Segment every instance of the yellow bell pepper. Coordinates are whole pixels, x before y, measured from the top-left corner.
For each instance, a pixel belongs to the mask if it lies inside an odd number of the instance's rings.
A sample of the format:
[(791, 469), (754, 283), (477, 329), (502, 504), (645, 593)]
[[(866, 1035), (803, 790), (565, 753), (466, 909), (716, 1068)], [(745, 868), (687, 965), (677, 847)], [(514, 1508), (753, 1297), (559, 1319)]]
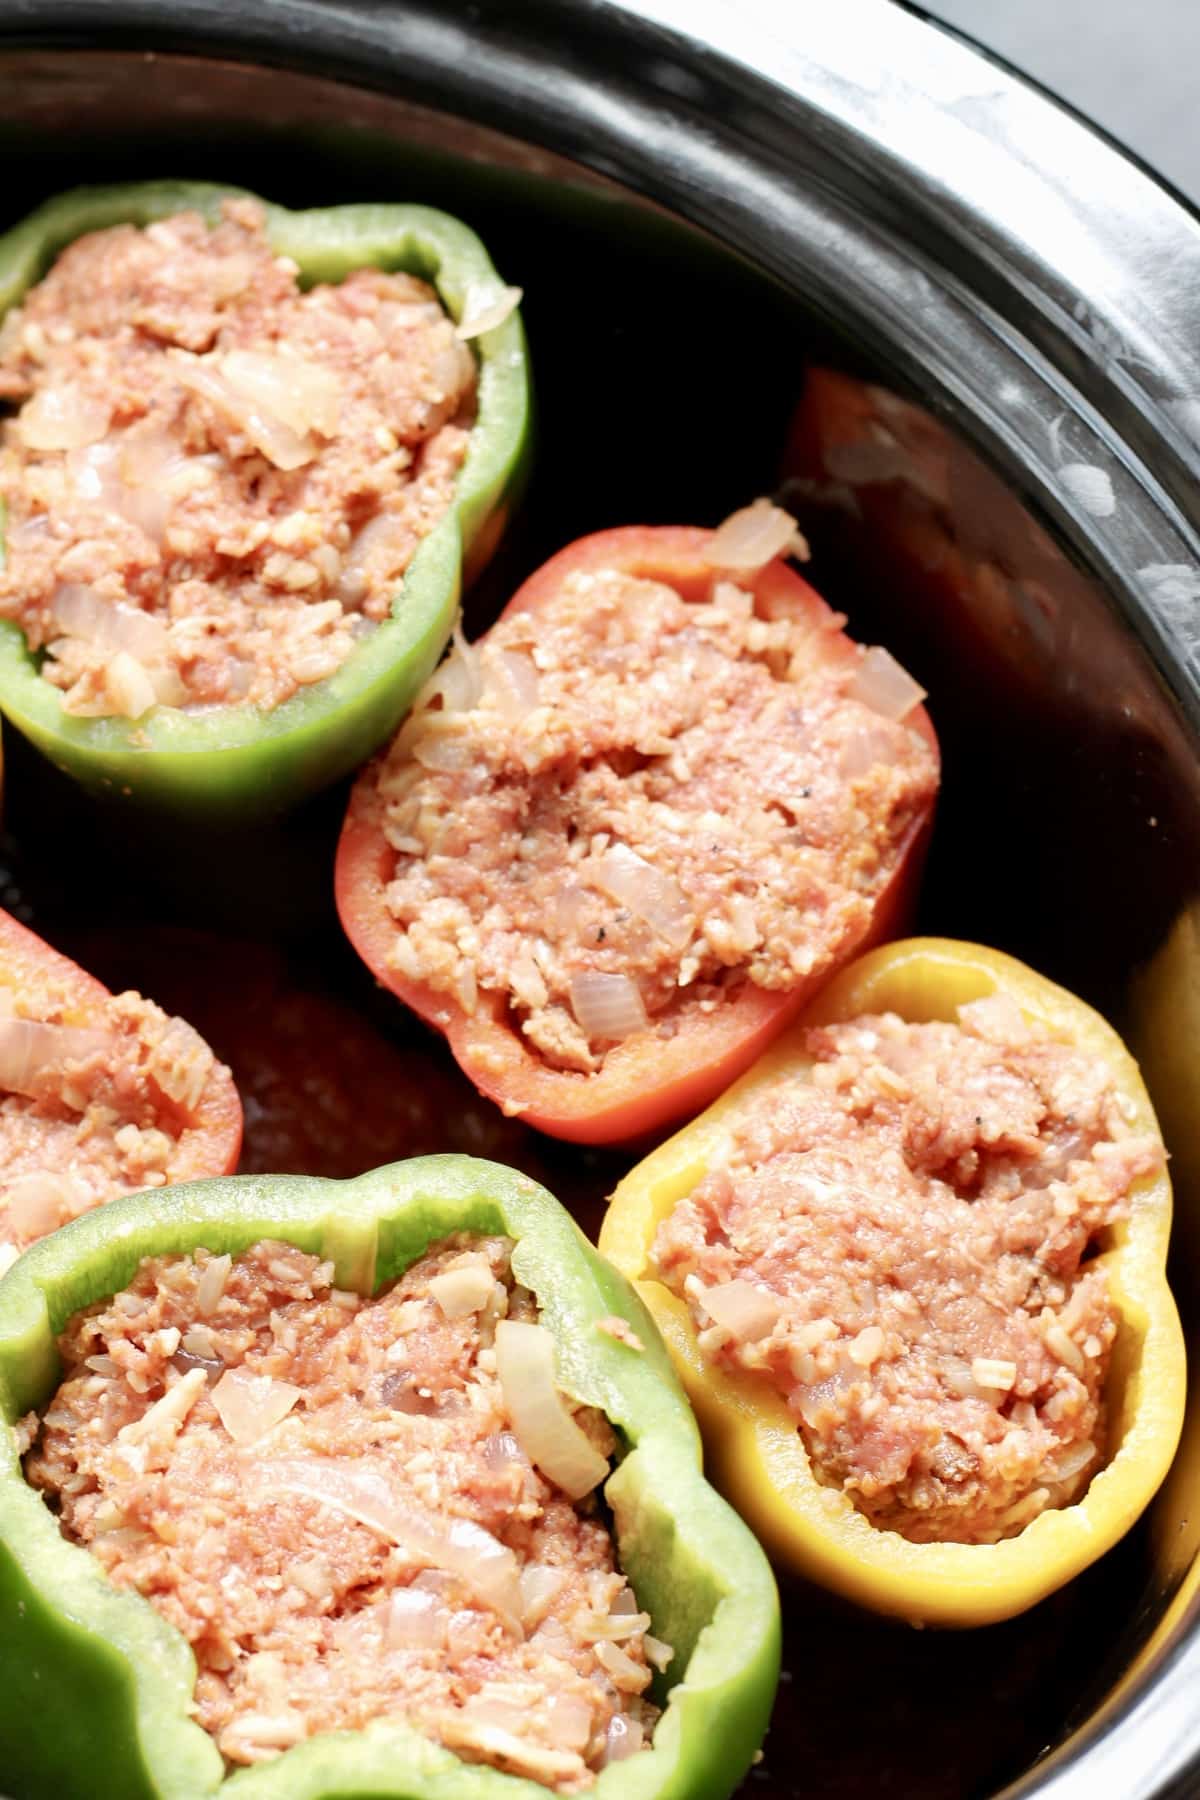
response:
[(874, 1610), (917, 1622), (966, 1627), (1015, 1615), (1065, 1583), (1117, 1542), (1142, 1512), (1166, 1474), (1179, 1439), (1185, 1398), (1185, 1357), (1178, 1315), (1164, 1275), (1172, 1197), (1166, 1174), (1141, 1179), (1132, 1190), (1130, 1216), (1109, 1230), (1098, 1261), (1106, 1268), (1119, 1325), (1107, 1378), (1110, 1457), (1077, 1504), (1041, 1513), (1016, 1536), (994, 1544), (916, 1543), (871, 1523), (844, 1492), (817, 1481), (794, 1416), (764, 1377), (715, 1368), (700, 1351), (688, 1309), (654, 1274), (651, 1247), (662, 1220), (692, 1191), (727, 1144), (744, 1108), (807, 1062), (801, 1042), (807, 1028), (889, 1010), (912, 1022), (956, 1019), (958, 1005), (1000, 992), (1014, 998), (1026, 1016), (1108, 1065), (1135, 1131), (1158, 1133), (1157, 1121), (1136, 1064), (1114, 1031), (1086, 1004), (1003, 953), (951, 940), (923, 938), (887, 945), (859, 959), (826, 987), (791, 1030), (712, 1107), (641, 1162), (616, 1188), (601, 1233), (600, 1250), (637, 1284), (671, 1351), (701, 1424), (710, 1476), (745, 1517), (776, 1560)]

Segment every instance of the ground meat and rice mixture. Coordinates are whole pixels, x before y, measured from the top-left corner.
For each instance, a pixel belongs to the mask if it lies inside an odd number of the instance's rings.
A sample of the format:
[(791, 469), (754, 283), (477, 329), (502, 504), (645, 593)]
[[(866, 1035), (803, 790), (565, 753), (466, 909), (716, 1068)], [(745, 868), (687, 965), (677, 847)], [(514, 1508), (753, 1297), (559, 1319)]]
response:
[[(64, 1532), (89, 1547), (117, 1584), (138, 1589), (190, 1640), (199, 1668), (194, 1710), (231, 1764), (260, 1761), (318, 1732), (402, 1719), (469, 1760), (488, 1762), (568, 1793), (588, 1786), (602, 1763), (636, 1751), (657, 1715), (643, 1695), (653, 1670), (670, 1659), (617, 1567), (610, 1533), (590, 1496), (576, 1505), (533, 1468), (511, 1426), (494, 1348), (498, 1321), (536, 1319), (532, 1296), (512, 1281), (507, 1239), (450, 1239), (372, 1301), (334, 1288), (332, 1266), (282, 1243), (261, 1243), (236, 1260), (207, 1253), (147, 1261), (125, 1293), (76, 1317), (60, 1342), (67, 1376), (42, 1417), (25, 1420), (26, 1474), (59, 1511)], [(615, 1445), (603, 1416), (582, 1408), (573, 1416), (600, 1461)]]
[(1104, 1384), (1117, 1321), (1103, 1268), (1090, 1260), (1104, 1231), (1126, 1215), (1131, 1184), (1163, 1167), (1159, 1140), (1132, 1134), (1107, 1071), (1027, 1021), (1013, 1002), (995, 997), (961, 1007), (958, 1023), (909, 1024), (885, 1014), (807, 1033), (812, 1079), (793, 1078), (763, 1094), (740, 1122), (729, 1153), (661, 1226), (653, 1250), (662, 1279), (688, 1302), (703, 1350), (720, 1365), (759, 1371), (776, 1385), (793, 1411), (818, 1478), (845, 1491), (872, 1521), (916, 1541), (991, 1542), (1013, 1535), (1041, 1511), (1076, 1500), (1106, 1458)]
[(139, 716), (157, 702), (175, 706), (246, 701), (268, 709), (338, 669), (361, 635), (383, 618), (418, 543), (449, 505), (475, 413), (475, 361), (428, 283), (364, 268), (340, 283), (299, 291), (296, 264), (272, 252), (257, 203), (231, 199), (215, 229), (190, 212), (141, 228), (123, 225), (78, 239), (0, 326), (0, 400), (20, 410), (0, 427), (0, 499), (7, 505), (7, 566), (0, 568), (0, 615), (18, 621), (70, 714)]
[(742, 984), (783, 991), (851, 952), (869, 929), (873, 908), (937, 787), (937, 759), (924, 736), (866, 704), (861, 662), (822, 653), (821, 637), (845, 621), (758, 615), (753, 596), (715, 573), (708, 598), (692, 602), (658, 581), (596, 571), (570, 574), (552, 603), (502, 619), (477, 647), (459, 643), (379, 767), (378, 788), (395, 865), (385, 898), (398, 930), (390, 961), (400, 976), (450, 995), (466, 1010), (501, 1005), (534, 1052), (553, 1068), (592, 1073), (613, 1044), (650, 1024), (670, 1036), (688, 1011), (712, 1012)]
[(35, 1010), (0, 988), (0, 1274), (23, 1249), (73, 1217), (119, 1195), (176, 1180), (185, 1139), (229, 1075), (193, 1027), (132, 992), (109, 997), (84, 1026), (65, 1022), (62, 1008), (47, 994)]

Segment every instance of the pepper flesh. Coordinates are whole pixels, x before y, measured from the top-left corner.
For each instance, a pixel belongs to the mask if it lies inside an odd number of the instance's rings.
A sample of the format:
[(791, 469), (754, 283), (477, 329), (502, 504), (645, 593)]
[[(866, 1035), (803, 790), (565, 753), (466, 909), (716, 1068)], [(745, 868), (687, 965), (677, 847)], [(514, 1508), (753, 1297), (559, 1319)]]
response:
[[(625, 1280), (600, 1258), (546, 1190), (512, 1171), (471, 1158), (443, 1156), (396, 1164), (349, 1182), (287, 1177), (216, 1180), (115, 1201), (35, 1246), (0, 1284), (0, 1765), (13, 1800), (48, 1792), (106, 1800), (229, 1793), (255, 1800), (329, 1800), (354, 1793), (420, 1800), (546, 1796), (541, 1785), (460, 1760), (406, 1727), (381, 1720), (360, 1732), (325, 1734), (222, 1782), (222, 1760), (212, 1740), (187, 1716), (196, 1667), (185, 1641), (141, 1596), (114, 1589), (87, 1550), (64, 1542), (52, 1516), (23, 1478), (11, 1426), (29, 1410), (44, 1404), (58, 1381), (55, 1335), (74, 1312), (125, 1287), (143, 1258), (206, 1248), (237, 1254), (262, 1238), (278, 1238), (334, 1262), (337, 1283), (367, 1293), (398, 1275), (433, 1242), (457, 1232), (510, 1236), (516, 1278), (533, 1290), (556, 1343), (559, 1383), (566, 1393), (605, 1412), (627, 1449), (605, 1486), (622, 1565), (659, 1634), (676, 1646), (679, 1672), (649, 1750), (599, 1773), (591, 1793), (631, 1800), (723, 1800), (752, 1760), (766, 1726), (780, 1663), (778, 1598), (765, 1559), (750, 1534), (702, 1478), (695, 1424), (653, 1326)], [(615, 1316), (625, 1319), (644, 1348), (638, 1350), (599, 1326)]]
[[(339, 915), (350, 940), (378, 980), (444, 1035), (466, 1075), (505, 1111), (552, 1135), (583, 1143), (631, 1143), (702, 1108), (743, 1072), (799, 1011), (828, 971), (819, 967), (785, 991), (759, 988), (749, 982), (708, 1014), (692, 1013), (670, 1037), (649, 1028), (635, 1032), (608, 1051), (600, 1069), (588, 1076), (550, 1066), (508, 1022), (501, 996), (483, 994), (471, 1015), (450, 995), (403, 977), (389, 959), (395, 932), (385, 898), (394, 855), (384, 835), (382, 807), (372, 766), (356, 782), (338, 850), (335, 880)], [(535, 573), (511, 599), (502, 617), (546, 606), (570, 573), (610, 569), (671, 585), (686, 599), (705, 595), (715, 573), (704, 557), (713, 534), (693, 527), (630, 527), (597, 533), (566, 548)], [(896, 871), (877, 899), (866, 943), (880, 940), (902, 928), (914, 902), (929, 824), (929, 814), (915, 820), (899, 850)], [(754, 572), (739, 571), (739, 581), (758, 598), (821, 623), (831, 614), (813, 588), (777, 559)], [(937, 751), (933, 728), (922, 707), (906, 721)], [(855, 654), (844, 636), (829, 656)]]
[[(527, 450), (529, 395), (523, 331), (516, 313), (479, 337), (478, 414), (453, 504), (421, 542), (385, 620), (330, 677), (305, 688), (271, 711), (232, 703), (196, 713), (157, 705), (139, 719), (72, 717), (63, 712), (61, 693), (43, 679), (18, 624), (0, 620), (0, 709), (56, 766), (94, 791), (219, 819), (259, 817), (277, 812), (360, 764), (396, 726), (440, 656), (451, 630), (464, 578), (479, 569), (499, 539), (523, 473)], [(453, 319), (502, 285), (481, 243), (470, 229), (446, 214), (416, 205), (359, 204), (296, 213), (264, 202), (268, 237), (275, 251), (296, 261), (304, 282), (336, 282), (365, 265), (408, 270), (432, 282)], [(119, 223), (146, 224), (190, 208), (215, 221), (222, 201), (241, 191), (205, 183), (161, 182), (76, 190), (53, 199), (0, 239), (0, 318), (39, 279), (55, 255), (76, 237)]]
[(996, 993), (1012, 997), (1029, 1017), (1107, 1065), (1134, 1131), (1158, 1133), (1155, 1115), (1134, 1061), (1113, 1030), (1086, 1004), (1001, 952), (946, 939), (918, 938), (879, 948), (853, 964), (827, 986), (784, 1039), (714, 1106), (639, 1164), (616, 1188), (600, 1234), (601, 1249), (632, 1279), (660, 1327), (701, 1422), (709, 1471), (776, 1560), (874, 1610), (917, 1622), (964, 1626), (1010, 1618), (1058, 1588), (1120, 1540), (1148, 1504), (1170, 1466), (1181, 1429), (1186, 1380), (1183, 1339), (1164, 1271), (1171, 1213), (1171, 1189), (1165, 1173), (1134, 1185), (1129, 1220), (1112, 1228), (1098, 1261), (1107, 1271), (1119, 1325), (1108, 1381), (1110, 1441), (1117, 1448), (1076, 1505), (1042, 1513), (1015, 1536), (994, 1544), (915, 1543), (871, 1524), (846, 1494), (818, 1482), (793, 1415), (775, 1390), (754, 1375), (718, 1370), (702, 1355), (687, 1307), (653, 1275), (652, 1246), (659, 1224), (698, 1183), (727, 1146), (742, 1107), (806, 1064), (802, 1034), (811, 1027), (889, 1011), (908, 1021), (955, 1020), (958, 1005)]

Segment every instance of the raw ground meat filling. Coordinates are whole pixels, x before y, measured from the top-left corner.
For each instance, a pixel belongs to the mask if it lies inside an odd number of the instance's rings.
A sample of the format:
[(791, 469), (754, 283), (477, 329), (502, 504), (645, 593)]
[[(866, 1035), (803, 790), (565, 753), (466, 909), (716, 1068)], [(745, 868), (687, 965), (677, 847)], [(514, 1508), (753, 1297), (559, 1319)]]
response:
[(1107, 1228), (1126, 1215), (1131, 1184), (1163, 1166), (1159, 1140), (1131, 1134), (1107, 1071), (1026, 1020), (1014, 1003), (997, 996), (960, 1007), (958, 1023), (909, 1024), (889, 1014), (811, 1031), (805, 1038), (813, 1069), (764, 1095), (738, 1125), (731, 1152), (671, 1214), (657, 1233), (655, 1256), (662, 1279), (688, 1302), (703, 1351), (719, 1363), (761, 1372), (786, 1397), (820, 1480), (843, 1489), (872, 1521), (916, 1541), (992, 1542), (1015, 1534), (1039, 1512), (1076, 1499), (1106, 1459), (1104, 1384), (1117, 1322), (1103, 1267), (1090, 1260)]
[(482, 1004), (506, 1007), (530, 1047), (554, 1068), (592, 1073), (613, 1044), (649, 1025), (670, 1036), (686, 1008), (712, 1012), (741, 982), (784, 991), (860, 943), (914, 825), (937, 787), (936, 757), (924, 737), (855, 696), (856, 663), (814, 656), (812, 622), (756, 616), (754, 596), (715, 574), (708, 598), (688, 601), (668, 585), (614, 571), (569, 574), (553, 602), (502, 619), (475, 648), (459, 642), (381, 764), (378, 780), (395, 867), (385, 898), (398, 930), (391, 962), (402, 977), (451, 995), (468, 1014)]
[(429, 284), (410, 276), (363, 268), (341, 283), (299, 291), (296, 264), (272, 252), (257, 203), (231, 199), (215, 229), (191, 212), (140, 229), (126, 225), (80, 237), (0, 326), (0, 400), (20, 408), (0, 429), (0, 499), (7, 503), (7, 567), (0, 567), (0, 615), (17, 620), (72, 715), (139, 717), (150, 707), (247, 701), (268, 709), (339, 668), (361, 635), (384, 617), (416, 546), (449, 505), (474, 416), (476, 364)]
[[(592, 1499), (574, 1504), (531, 1466), (509, 1423), (492, 1340), (500, 1319), (535, 1320), (532, 1295), (512, 1283), (507, 1239), (448, 1239), (372, 1301), (332, 1287), (332, 1266), (282, 1243), (261, 1243), (236, 1260), (207, 1253), (146, 1261), (129, 1290), (75, 1318), (61, 1342), (67, 1376), (43, 1416), (25, 1421), (27, 1476), (59, 1510), (63, 1532), (90, 1547), (117, 1584), (138, 1589), (190, 1640), (199, 1666), (195, 1711), (232, 1764), (265, 1759), (317, 1732), (401, 1718), (469, 1760), (489, 1762), (567, 1793), (588, 1786), (602, 1763), (636, 1751), (657, 1714), (642, 1693), (671, 1652), (655, 1639), (615, 1561), (611, 1536)], [(583, 1408), (574, 1417), (600, 1453), (611, 1454), (614, 1439), (602, 1416)]]
[(0, 992), (0, 1273), (30, 1244), (79, 1214), (120, 1194), (162, 1185), (175, 1179), (182, 1137), (203, 1112), (210, 1087), (228, 1076), (193, 1027), (131, 991), (107, 998), (100, 1014), (85, 1027), (62, 1023), (62, 1009), (48, 999), (33, 1016), (15, 1011), (12, 993)]

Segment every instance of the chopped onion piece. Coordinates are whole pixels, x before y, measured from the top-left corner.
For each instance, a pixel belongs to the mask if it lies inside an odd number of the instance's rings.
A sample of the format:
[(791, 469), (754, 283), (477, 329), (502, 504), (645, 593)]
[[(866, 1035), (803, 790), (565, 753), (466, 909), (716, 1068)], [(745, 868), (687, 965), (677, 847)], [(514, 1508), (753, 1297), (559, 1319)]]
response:
[(218, 1740), (219, 1748), (232, 1761), (254, 1763), (302, 1742), (308, 1733), (306, 1720), (299, 1712), (285, 1708), (275, 1713), (257, 1712), (242, 1713), (223, 1729)]
[(577, 1023), (588, 1039), (619, 1042), (648, 1025), (648, 1018), (640, 990), (632, 979), (622, 974), (586, 970), (572, 976), (569, 989), (571, 1006)]
[(118, 715), (133, 719), (140, 718), (158, 703), (157, 691), (144, 664), (126, 651), (116, 651), (107, 663), (104, 674), (104, 687), (115, 711)]
[(182, 1350), (198, 1361), (216, 1362), (220, 1361), (216, 1347), (209, 1332), (202, 1326), (192, 1326), (182, 1336)]
[(228, 1253), (209, 1259), (197, 1285), (196, 1306), (199, 1315), (206, 1317), (212, 1314), (222, 1299), (232, 1266), (232, 1258)]
[[(421, 694), (420, 707), (422, 713), (434, 708), (435, 702), (441, 703), (438, 709), (442, 715), (454, 715), (472, 710), (476, 704), (479, 696), (472, 668), (453, 651), (435, 673)], [(437, 711), (432, 718), (421, 717), (414, 720), (414, 733), (437, 728)]]
[(134, 431), (122, 441), (118, 465), (120, 481), (111, 491), (111, 503), (118, 512), (156, 542), (161, 543), (176, 500), (191, 487), (212, 479), (207, 471), (212, 459), (186, 456), (176, 441), (167, 432), (145, 433)]
[(651, 1622), (650, 1615), (636, 1611), (626, 1612), (614, 1610), (607, 1615), (593, 1617), (589, 1622), (589, 1631), (594, 1638), (620, 1642), (646, 1630)]
[(967, 1026), (979, 1036), (1002, 1045), (1027, 1042), (1030, 1036), (1030, 1028), (1023, 1012), (1013, 996), (998, 991), (973, 1001), (962, 1003), (957, 1010), (960, 1023)]
[(566, 1573), (562, 1570), (548, 1565), (531, 1563), (522, 1568), (520, 1579), (522, 1602), (522, 1615), (527, 1629), (535, 1625), (542, 1619), (566, 1583)]
[(606, 1639), (596, 1641), (593, 1647), (595, 1656), (617, 1687), (637, 1692), (646, 1685), (647, 1672), (642, 1664), (632, 1657), (616, 1643)]
[(174, 668), (159, 666), (151, 666), (147, 671), (154, 689), (157, 704), (172, 707), (181, 707), (188, 701), (188, 693), (179, 674)]
[(1048, 1350), (1080, 1377), (1084, 1375), (1086, 1366), (1083, 1353), (1069, 1333), (1048, 1308), (1044, 1308), (1038, 1322), (1042, 1337)]
[(197, 1111), (215, 1064), (214, 1054), (202, 1037), (188, 1022), (176, 1016), (169, 1019), (165, 1031), (151, 1053), (146, 1066), (147, 1072), (163, 1094), (190, 1115)]
[(122, 1427), (116, 1436), (124, 1444), (139, 1444), (147, 1438), (158, 1435), (164, 1428), (179, 1427), (207, 1385), (207, 1376), (201, 1368), (194, 1368), (183, 1374), (175, 1384), (139, 1418)]
[(401, 519), (388, 512), (380, 512), (368, 521), (354, 536), (342, 562), (341, 572), (335, 591), (338, 598), (349, 605), (355, 605), (362, 599), (366, 586), (366, 567), (377, 551), (384, 549), (391, 544), (399, 547), (409, 529)]
[(582, 1697), (573, 1694), (551, 1693), (546, 1698), (543, 1709), (554, 1741), (561, 1746), (581, 1753), (585, 1751), (592, 1735), (592, 1709)]
[(479, 652), (467, 642), (458, 621), (455, 626), (451, 651), (427, 682), (418, 696), (411, 716), (404, 730), (404, 744), (411, 749), (430, 732), (437, 730), (441, 718), (472, 710), (478, 705), (483, 689)]
[(327, 1457), (305, 1457), (267, 1459), (245, 1467), (243, 1479), (249, 1494), (266, 1499), (281, 1492), (307, 1498), (355, 1520), (412, 1555), (456, 1576), (470, 1592), (519, 1632), (521, 1603), (517, 1564), (514, 1554), (482, 1527), (459, 1517), (444, 1523), (397, 1496), (386, 1477), (377, 1470)]
[(883, 722), (871, 721), (850, 731), (840, 750), (837, 761), (838, 773), (847, 780), (853, 780), (879, 766), (889, 766), (896, 761), (897, 746), (894, 735)]
[(867, 649), (847, 690), (848, 695), (882, 716), (897, 722), (902, 721), (926, 699), (926, 692), (883, 647), (874, 646)]
[(1095, 1458), (1097, 1453), (1095, 1443), (1090, 1439), (1064, 1449), (1054, 1462), (1046, 1467), (1046, 1477), (1057, 1482), (1069, 1481), (1083, 1471)]
[(448, 1612), (433, 1593), (410, 1587), (398, 1589), (391, 1594), (386, 1630), (386, 1642), (389, 1649), (417, 1648), (441, 1650), (445, 1644)]
[(659, 870), (626, 845), (616, 842), (603, 855), (591, 859), (581, 866), (581, 875), (647, 922), (672, 950), (683, 950), (692, 935), (694, 919), (685, 894), (673, 877)]
[(465, 638), (459, 616), (454, 625), (451, 655), (438, 674), (454, 672), (454, 696), (443, 689), (443, 705), (446, 710), (472, 710), (478, 703), (483, 691), (483, 684), (479, 653)]
[(120, 439), (108, 435), (99, 441), (72, 449), (66, 456), (66, 472), (77, 499), (86, 502), (96, 502), (112, 510), (119, 510), (118, 498), (122, 485), (117, 469), (120, 452)]
[(490, 1267), (483, 1258), (460, 1265), (430, 1279), (428, 1286), (444, 1317), (448, 1320), (460, 1318), (482, 1310), (492, 1297), (494, 1281)]
[(66, 470), (78, 499), (97, 504), (140, 528), (153, 540), (160, 543), (175, 501), (195, 487), (209, 483), (221, 460), (218, 456), (188, 456), (170, 431), (145, 423), (69, 452)]
[[(467, 767), (474, 760), (475, 752), (471, 744), (466, 738), (426, 729), (414, 730), (411, 741), (403, 742), (403, 732), (396, 742), (401, 749), (411, 754), (422, 767), (438, 770), (457, 770)], [(407, 732), (416, 722), (411, 718), (402, 731)]]
[(644, 1735), (641, 1723), (626, 1714), (617, 1714), (611, 1719), (607, 1728), (604, 1755), (604, 1765), (628, 1758), (641, 1749)]
[(643, 1651), (651, 1665), (661, 1672), (666, 1670), (674, 1658), (674, 1650), (672, 1646), (647, 1632), (643, 1638)]
[(106, 600), (85, 584), (62, 584), (53, 595), (50, 609), (53, 618), (64, 634), (82, 639), (102, 649), (114, 652), (124, 651), (146, 664), (164, 660), (168, 654), (168, 639), (166, 627), (160, 618), (124, 603)]
[(715, 1322), (741, 1342), (755, 1341), (769, 1335), (780, 1317), (781, 1307), (774, 1295), (740, 1278), (703, 1289), (701, 1303)]
[(1010, 1360), (977, 1356), (971, 1361), (971, 1377), (978, 1386), (1002, 1392), (1009, 1392), (1016, 1383), (1018, 1371), (1016, 1363)]
[(71, 451), (95, 442), (107, 434), (112, 410), (106, 403), (86, 396), (74, 382), (64, 381), (58, 385), (41, 388), (25, 405), (18, 416), (17, 426), (24, 444), (34, 451)]
[(532, 1740), (526, 1735), (526, 1722), (523, 1710), (509, 1703), (492, 1699), (483, 1694), (468, 1699), (460, 1711), (443, 1714), (439, 1735), (450, 1748), (462, 1747), (481, 1752), (487, 1761), (510, 1766), (513, 1772), (531, 1776), (544, 1786), (552, 1788), (570, 1777), (578, 1786), (578, 1777), (587, 1773), (586, 1767), (578, 1753), (554, 1749)]
[(111, 1049), (114, 1039), (106, 1032), (7, 1017), (0, 1019), (0, 1090), (29, 1094), (34, 1093), (38, 1077), (46, 1071), (62, 1069), (68, 1064), (84, 1062)]
[(231, 1368), (225, 1372), (212, 1390), (212, 1400), (222, 1424), (231, 1438), (240, 1446), (256, 1442), (291, 1412), (301, 1395), (299, 1388), (265, 1374), (256, 1376), (243, 1368)]
[(704, 559), (712, 568), (757, 570), (775, 558), (789, 551), (797, 531), (796, 521), (791, 515), (765, 498), (759, 498), (751, 505), (733, 513), (714, 532)]
[(7, 1231), (28, 1242), (48, 1234), (74, 1215), (87, 1192), (78, 1178), (67, 1174), (44, 1171), (19, 1176), (0, 1193), (0, 1211)]
[[(284, 472), (301, 467), (314, 459), (316, 448), (307, 432), (298, 432), (275, 410), (259, 404), (248, 391), (244, 378), (240, 386), (231, 381), (218, 356), (196, 357), (176, 348), (168, 352), (181, 385), (206, 400), (241, 430), (260, 453)], [(277, 383), (270, 390), (277, 395)]]
[(502, 1319), (496, 1326), (495, 1347), (498, 1375), (515, 1434), (532, 1462), (573, 1500), (590, 1492), (608, 1474), (608, 1463), (572, 1417), (556, 1384), (554, 1341), (549, 1331), (541, 1325)]
[(479, 336), (503, 323), (519, 305), (523, 297), (523, 289), (515, 286), (505, 286), (490, 282), (469, 284), (462, 317), (456, 329), (459, 338), (466, 340)]
[(227, 1367), (221, 1358), (215, 1355), (210, 1356), (198, 1354), (186, 1347), (186, 1338), (184, 1344), (171, 1357), (172, 1365), (182, 1373), (198, 1368), (203, 1371), (210, 1382), (218, 1381)]
[(573, 882), (560, 889), (555, 908), (555, 919), (559, 932), (566, 937), (580, 935), (580, 928), (588, 901), (587, 891), (577, 883)]
[(528, 1460), (513, 1433), (506, 1431), (488, 1436), (484, 1441), (483, 1452), (485, 1460), (491, 1468), (498, 1469), (513, 1465), (528, 1466)]
[(488, 656), (485, 672), (486, 686), (498, 712), (512, 723), (519, 724), (539, 705), (540, 692), (538, 673), (530, 655), (522, 651), (501, 650)]
[(337, 431), (342, 399), (341, 383), (332, 369), (305, 359), (287, 350), (266, 353), (234, 349), (224, 354), (220, 367), (229, 386), (254, 406), (270, 413), (300, 437), (313, 430), (328, 439)]

